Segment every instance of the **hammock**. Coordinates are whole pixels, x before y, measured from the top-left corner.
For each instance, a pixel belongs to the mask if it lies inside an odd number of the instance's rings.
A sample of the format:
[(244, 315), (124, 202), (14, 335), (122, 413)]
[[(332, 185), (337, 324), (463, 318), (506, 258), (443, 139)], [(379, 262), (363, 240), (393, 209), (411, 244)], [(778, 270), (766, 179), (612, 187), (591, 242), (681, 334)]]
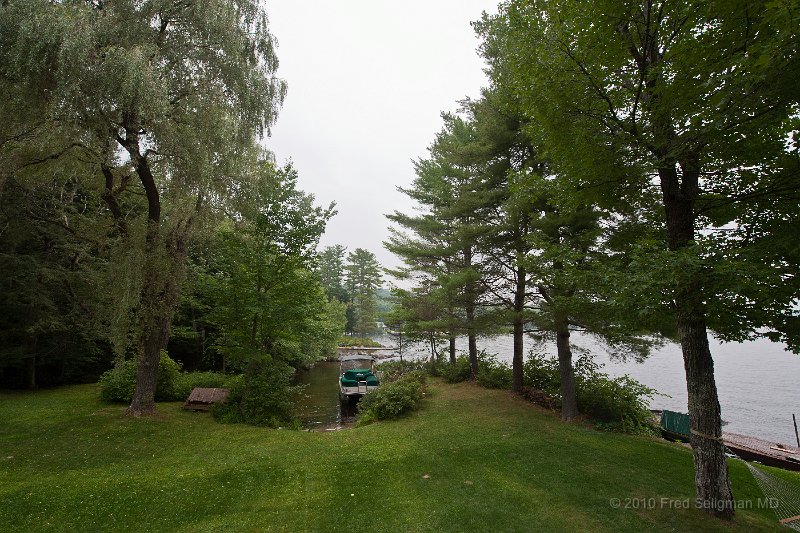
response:
[(791, 484), (784, 480), (763, 471), (757, 468), (749, 462), (744, 461), (751, 472), (764, 495), (769, 501), (781, 524), (797, 531), (800, 531), (800, 487)]

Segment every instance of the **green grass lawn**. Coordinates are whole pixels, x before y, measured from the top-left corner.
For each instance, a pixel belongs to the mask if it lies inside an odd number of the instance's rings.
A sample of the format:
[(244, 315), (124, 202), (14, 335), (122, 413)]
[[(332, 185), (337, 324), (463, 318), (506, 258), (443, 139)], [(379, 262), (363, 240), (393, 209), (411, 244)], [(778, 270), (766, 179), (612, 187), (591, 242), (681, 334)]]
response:
[[(134, 420), (122, 417), (123, 407), (100, 403), (96, 386), (77, 386), (33, 393), (1, 393), (0, 403), (0, 531), (74, 530), (185, 531), (635, 531), (733, 531), (779, 530), (772, 510), (756, 508), (762, 495), (744, 464), (730, 463), (735, 498), (755, 508), (740, 511), (732, 524), (721, 522), (696, 509), (665, 509), (660, 499), (682, 502), (693, 497), (692, 454), (682, 447), (657, 440), (598, 432), (582, 425), (562, 424), (557, 418), (502, 391), (486, 390), (471, 384), (447, 385), (436, 383), (423, 410), (401, 420), (326, 434), (217, 424), (206, 414), (183, 412), (177, 403), (160, 404), (158, 419)], [(800, 486), (800, 475), (780, 472), (781, 476)], [(612, 499), (617, 499), (624, 508), (613, 508)]]

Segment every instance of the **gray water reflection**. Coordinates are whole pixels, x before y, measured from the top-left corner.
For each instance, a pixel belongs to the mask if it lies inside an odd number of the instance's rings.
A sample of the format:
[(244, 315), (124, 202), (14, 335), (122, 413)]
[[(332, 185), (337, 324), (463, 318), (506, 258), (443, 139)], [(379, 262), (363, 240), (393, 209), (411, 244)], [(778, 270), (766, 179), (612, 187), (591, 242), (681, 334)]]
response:
[(304, 427), (309, 429), (326, 430), (345, 427), (355, 422), (356, 404), (351, 402), (340, 406), (338, 385), (339, 373), (339, 362), (319, 362), (312, 369), (298, 371), (295, 382), (306, 386), (296, 400), (296, 407)]
[[(785, 351), (785, 345), (764, 339), (740, 343), (722, 343), (710, 336), (709, 341), (715, 364), (715, 372), (723, 419), (728, 422), (725, 431), (751, 435), (791, 444), (796, 443), (791, 413), (800, 414), (800, 356)], [(657, 396), (651, 403), (651, 407), (686, 412), (688, 403), (683, 362), (680, 345), (669, 344), (656, 351), (643, 363), (616, 361), (589, 335), (574, 332), (572, 339), (575, 344), (591, 351), (596, 361), (604, 365), (603, 371), (613, 376), (629, 375), (644, 384), (669, 396)], [(498, 355), (498, 359), (511, 363), (513, 340), (510, 335), (478, 339), (478, 348)], [(427, 346), (415, 346), (404, 349), (404, 357), (428, 357)], [(555, 343), (544, 343), (536, 349), (543, 353), (555, 355)], [(467, 349), (466, 338), (458, 338), (456, 346), (464, 353)], [(526, 339), (526, 354), (534, 345), (533, 339)], [(378, 338), (384, 345), (394, 345), (391, 338)]]

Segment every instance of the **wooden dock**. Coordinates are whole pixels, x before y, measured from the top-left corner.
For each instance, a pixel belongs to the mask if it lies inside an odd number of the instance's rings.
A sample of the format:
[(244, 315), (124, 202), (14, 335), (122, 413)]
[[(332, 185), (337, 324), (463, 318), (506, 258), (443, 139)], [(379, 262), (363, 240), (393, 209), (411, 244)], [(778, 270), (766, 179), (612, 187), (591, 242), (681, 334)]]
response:
[(772, 466), (796, 471), (800, 471), (800, 448), (741, 434), (723, 432), (722, 439), (727, 448), (741, 458), (748, 461), (757, 461), (768, 466)]

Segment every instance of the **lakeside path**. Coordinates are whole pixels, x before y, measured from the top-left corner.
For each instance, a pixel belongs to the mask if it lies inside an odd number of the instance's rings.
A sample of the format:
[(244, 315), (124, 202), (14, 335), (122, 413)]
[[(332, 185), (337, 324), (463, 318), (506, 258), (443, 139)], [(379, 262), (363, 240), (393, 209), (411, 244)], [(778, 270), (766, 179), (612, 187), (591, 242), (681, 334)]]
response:
[[(759, 507), (760, 491), (744, 464), (730, 462), (735, 499), (743, 506), (733, 524), (722, 523), (693, 508), (693, 475), (690, 451), (656, 439), (603, 433), (581, 424), (568, 424), (504, 391), (485, 390), (473, 384), (446, 385), (434, 381), (423, 409), (401, 420), (330, 433), (275, 430), (215, 423), (208, 415), (182, 411), (179, 403), (159, 404), (159, 417), (150, 421), (122, 418), (123, 407), (101, 403), (94, 384), (33, 393), (0, 393), (0, 523), (3, 531), (103, 530), (110, 531), (624, 531), (780, 531), (772, 510)], [(772, 473), (800, 487), (800, 475), (769, 469)]]

